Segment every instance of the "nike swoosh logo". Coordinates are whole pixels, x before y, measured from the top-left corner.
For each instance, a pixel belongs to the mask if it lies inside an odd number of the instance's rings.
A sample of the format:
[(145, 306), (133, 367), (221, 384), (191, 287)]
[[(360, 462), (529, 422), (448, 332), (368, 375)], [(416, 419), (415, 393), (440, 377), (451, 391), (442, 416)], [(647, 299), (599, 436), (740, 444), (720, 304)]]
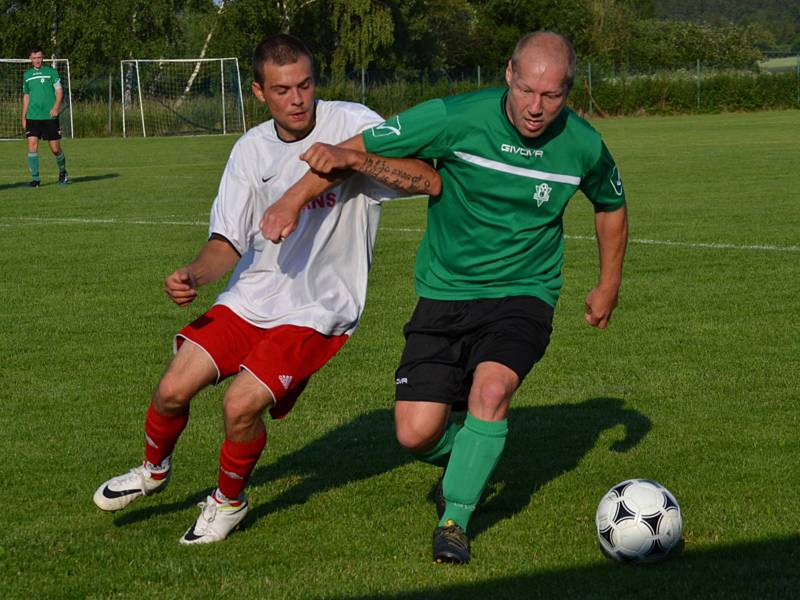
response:
[(117, 498), (129, 495), (136, 493), (141, 493), (141, 489), (136, 489), (115, 491), (111, 490), (107, 487), (105, 487), (102, 493), (104, 497), (111, 499)]
[(195, 524), (193, 524), (189, 531), (187, 531), (183, 538), (189, 541), (194, 541), (203, 537), (196, 534), (195, 533)]
[(273, 178), (275, 176), (269, 176), (267, 177), (263, 177), (261, 178), (262, 182), (266, 183), (267, 182)]

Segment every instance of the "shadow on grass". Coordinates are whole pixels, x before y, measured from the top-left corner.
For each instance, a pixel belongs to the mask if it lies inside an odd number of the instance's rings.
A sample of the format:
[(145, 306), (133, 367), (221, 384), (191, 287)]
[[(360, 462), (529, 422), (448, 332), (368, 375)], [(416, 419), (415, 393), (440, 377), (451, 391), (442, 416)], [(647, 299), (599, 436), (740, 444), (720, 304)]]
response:
[(606, 430), (621, 425), (625, 427), (625, 438), (611, 445), (613, 451), (624, 452), (632, 448), (647, 434), (651, 426), (649, 419), (637, 411), (625, 408), (621, 398), (597, 397), (578, 404), (562, 404), (549, 406), (512, 408), (509, 412), (509, 433), (503, 455), (488, 487), (485, 501), (480, 504), (470, 522), (469, 531), (473, 538), (500, 521), (516, 514), (526, 507), (537, 490), (561, 475), (574, 469), (585, 455), (595, 446), (600, 435)]
[[(622, 424), (626, 431), (625, 439), (612, 444), (612, 450), (623, 452), (633, 447), (650, 430), (650, 421), (642, 414), (625, 408), (622, 399), (599, 397), (576, 404), (512, 408), (509, 413), (510, 433), (503, 456), (490, 486), (494, 490), (479, 507), (470, 524), (470, 532), (473, 537), (524, 509), (539, 488), (575, 467), (596, 444), (601, 432)], [(298, 478), (299, 482), (266, 503), (253, 506), (242, 525), (244, 530), (259, 517), (305, 503), (312, 495), (380, 475), (414, 460), (395, 441), (392, 409), (381, 409), (362, 415), (269, 465), (257, 468), (251, 476), (250, 487), (269, 485), (273, 480)], [(210, 489), (179, 502), (156, 505), (125, 513), (115, 519), (115, 525), (122, 526), (162, 514), (184, 510), (206, 497)], [(438, 478), (440, 469), (432, 467), (433, 478)], [(429, 490), (420, 490), (421, 496)]]
[[(162, 515), (186, 510), (197, 505), (200, 501), (204, 501), (208, 495), (212, 493), (214, 486), (186, 497), (182, 500), (166, 504), (160, 504), (148, 506), (143, 506), (133, 510), (129, 509), (114, 516), (113, 524), (118, 527), (122, 527)], [(169, 490), (165, 493), (169, 494)]]
[[(791, 536), (765, 541), (732, 545), (694, 551), (688, 550), (657, 565), (631, 566), (608, 561), (585, 567), (526, 574), (483, 581), (388, 594), (371, 593), (363, 596), (346, 596), (352, 600), (379, 600), (391, 598), (397, 600), (453, 600), (463, 598), (513, 598), (638, 599), (642, 598), (719, 599), (781, 599), (797, 598), (800, 587), (800, 536)], [(471, 569), (442, 565), (442, 569)]]
[[(476, 535), (498, 522), (519, 512), (527, 506), (536, 490), (562, 474), (575, 468), (584, 455), (594, 447), (600, 434), (605, 430), (621, 424), (626, 427), (626, 438), (612, 446), (613, 450), (623, 452), (634, 446), (650, 429), (650, 421), (638, 412), (624, 408), (622, 400), (614, 398), (593, 398), (578, 404), (561, 404), (552, 406), (512, 408), (509, 413), (510, 433), (502, 459), (493, 479), (497, 492), (488, 496), (487, 502), (479, 507), (471, 523), (471, 535)], [(384, 409), (365, 414), (268, 466), (257, 469), (251, 479), (250, 486), (269, 485), (270, 481), (294, 475), (301, 481), (267, 503), (255, 506), (248, 520), (306, 502), (312, 495), (381, 474), (411, 461), (411, 457), (395, 442), (392, 410)]]
[(74, 177), (70, 176), (69, 184), (77, 184), (84, 183), (101, 180), (111, 179), (115, 178), (120, 177), (119, 173), (109, 173), (101, 175), (83, 176)]
[[(72, 185), (101, 180), (111, 179), (119, 177), (119, 173), (107, 173), (109, 174), (86, 176), (70, 177), (68, 185)], [(30, 187), (30, 182), (28, 181), (5, 184), (0, 184), (0, 190)], [(42, 181), (41, 187), (46, 187), (52, 185), (57, 185), (57, 181)]]

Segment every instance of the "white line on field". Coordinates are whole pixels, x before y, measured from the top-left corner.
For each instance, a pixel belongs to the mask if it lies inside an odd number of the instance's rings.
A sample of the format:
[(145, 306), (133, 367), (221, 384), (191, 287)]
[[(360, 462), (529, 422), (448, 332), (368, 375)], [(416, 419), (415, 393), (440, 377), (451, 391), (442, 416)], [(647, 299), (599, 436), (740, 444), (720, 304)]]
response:
[[(208, 221), (163, 220), (100, 218), (74, 218), (0, 217), (0, 227), (15, 227), (27, 224), (82, 224), (139, 225), (158, 226), (162, 225), (179, 226), (208, 226)], [(800, 246), (795, 245), (789, 246), (767, 245), (760, 244), (750, 245), (744, 245), (725, 243), (689, 242), (666, 240), (642, 239), (632, 238), (628, 243), (635, 244), (679, 247), (688, 248), (756, 251), (800, 252)], [(381, 231), (422, 234), (425, 230), (420, 228), (403, 228), (381, 227)], [(597, 240), (594, 236), (566, 235), (565, 239), (570, 240), (593, 241)]]

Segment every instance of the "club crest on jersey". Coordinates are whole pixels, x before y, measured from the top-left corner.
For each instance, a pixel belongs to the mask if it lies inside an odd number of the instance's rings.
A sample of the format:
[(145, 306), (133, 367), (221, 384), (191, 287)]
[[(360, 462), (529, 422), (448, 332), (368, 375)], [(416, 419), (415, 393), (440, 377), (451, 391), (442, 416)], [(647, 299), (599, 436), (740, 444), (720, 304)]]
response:
[(548, 202), (550, 198), (550, 193), (553, 189), (546, 183), (537, 184), (535, 193), (532, 198), (537, 201), (537, 207), (541, 207), (543, 203)]
[(614, 166), (609, 180), (612, 187), (617, 196), (623, 196), (623, 186), (619, 172), (618, 167)]
[(381, 124), (374, 127), (371, 130), (373, 137), (384, 137), (392, 135), (399, 136), (401, 135), (401, 125), (399, 119), (399, 114)]

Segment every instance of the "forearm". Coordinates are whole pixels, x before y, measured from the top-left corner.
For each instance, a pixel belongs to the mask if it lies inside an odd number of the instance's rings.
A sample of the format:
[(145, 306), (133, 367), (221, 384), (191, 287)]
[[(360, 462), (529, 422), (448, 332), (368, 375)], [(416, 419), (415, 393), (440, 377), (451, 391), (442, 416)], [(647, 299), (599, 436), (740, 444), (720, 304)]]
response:
[(23, 97), (22, 112), (22, 119), (26, 119), (27, 113), (29, 106), (29, 95), (25, 94)]
[(627, 211), (625, 206), (613, 212), (595, 212), (595, 224), (599, 253), (600, 271), (598, 287), (617, 291), (621, 284), (624, 258), (628, 239)]
[(59, 111), (61, 103), (63, 99), (63, 89), (58, 87), (55, 91), (55, 102), (51, 110)]
[(234, 267), (239, 260), (240, 256), (230, 243), (221, 236), (215, 234), (201, 249), (197, 256), (187, 267), (194, 288), (215, 282)]
[(363, 142), (363, 138), (360, 134), (338, 145), (350, 151), (351, 160), (351, 169), (373, 178), (385, 185), (399, 191), (411, 194), (417, 194), (438, 195), (441, 191), (441, 179), (435, 169), (425, 162), (414, 158), (389, 158), (380, 156), (367, 152)]

